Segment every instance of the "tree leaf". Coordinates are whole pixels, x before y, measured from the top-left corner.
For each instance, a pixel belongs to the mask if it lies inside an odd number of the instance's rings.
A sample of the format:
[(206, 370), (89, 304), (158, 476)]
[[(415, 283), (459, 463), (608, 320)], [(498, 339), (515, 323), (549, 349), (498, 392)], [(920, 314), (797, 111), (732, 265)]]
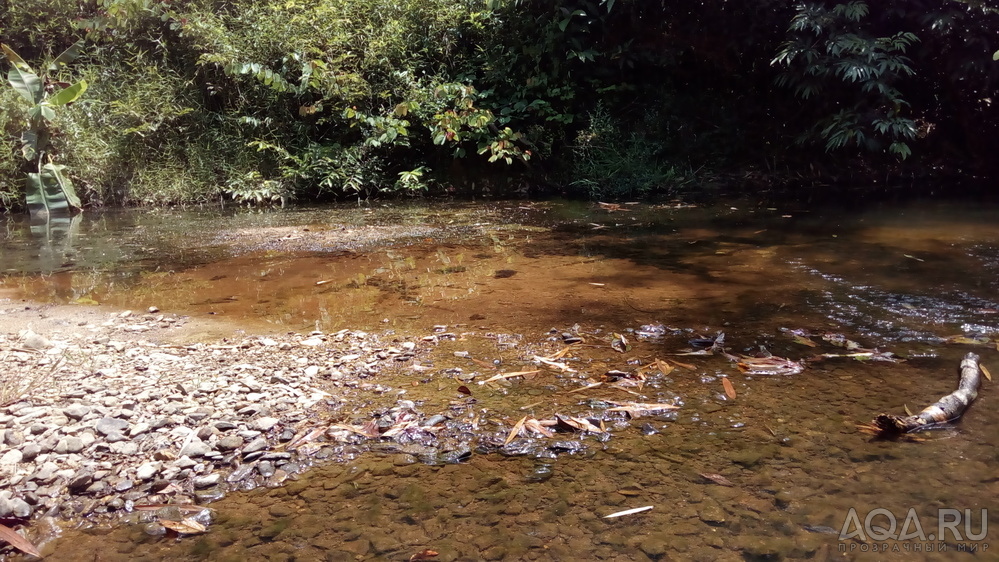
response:
[(15, 64), (8, 73), (8, 81), (20, 95), (33, 104), (38, 104), (42, 99), (43, 90), (40, 78), (35, 74), (29, 70), (24, 70)]
[(79, 55), (85, 43), (85, 41), (81, 39), (72, 45), (64, 51), (49, 64), (48, 69), (50, 71), (58, 71), (62, 65), (64, 66), (76, 59)]
[(6, 44), (0, 44), (0, 48), (14, 67), (26, 72), (34, 74), (30, 66)]
[(46, 101), (49, 105), (58, 106), (74, 102), (87, 90), (88, 84), (84, 79), (61, 90)]
[(2, 540), (26, 554), (40, 558), (41, 554), (33, 544), (12, 529), (0, 523), (0, 540)]

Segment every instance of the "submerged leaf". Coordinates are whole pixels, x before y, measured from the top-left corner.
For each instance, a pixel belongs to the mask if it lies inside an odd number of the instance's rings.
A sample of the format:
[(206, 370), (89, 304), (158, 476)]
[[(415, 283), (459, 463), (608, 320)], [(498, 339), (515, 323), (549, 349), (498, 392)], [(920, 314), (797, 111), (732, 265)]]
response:
[(986, 378), (987, 380), (992, 381), (992, 377), (990, 373), (987, 368), (983, 365), (979, 363), (979, 368), (982, 373)]
[(722, 384), (725, 392), (727, 396), (731, 399), (736, 399), (737, 395), (733, 385), (728, 378), (722, 378)]
[(700, 476), (715, 483), (720, 485), (729, 487), (733, 486), (733, 483), (723, 476), (719, 474), (713, 473), (699, 473)]
[(645, 506), (643, 507), (635, 508), (613, 513), (605, 516), (602, 518), (614, 518), (627, 515), (638, 513), (646, 511), (653, 509), (654, 506)]
[(12, 529), (0, 523), (0, 540), (4, 541), (21, 551), (32, 556), (42, 557), (36, 546)]
[(528, 418), (524, 416), (515, 424), (513, 428), (504, 442), (504, 446), (505, 446), (512, 442), (516, 438), (520, 431), (524, 426)]
[(198, 534), (206, 532), (206, 527), (194, 520), (186, 517), (183, 521), (160, 520), (160, 524), (164, 527), (180, 534)]

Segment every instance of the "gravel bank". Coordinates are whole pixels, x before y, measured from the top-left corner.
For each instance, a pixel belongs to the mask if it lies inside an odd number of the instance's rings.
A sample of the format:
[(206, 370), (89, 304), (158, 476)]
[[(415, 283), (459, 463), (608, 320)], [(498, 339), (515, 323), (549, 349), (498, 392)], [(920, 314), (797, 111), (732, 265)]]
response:
[(350, 442), (350, 429), (329, 430), (341, 405), (347, 414), (376, 396), (396, 402), (389, 389), (364, 380), (385, 369), (409, 367), (421, 352), (434, 347), (434, 337), (407, 341), (355, 331), (250, 337), (229, 329), (229, 337), (190, 344), (192, 340), (228, 330), (151, 309), (146, 313), (116, 312), (91, 307), (39, 306), (0, 300), (0, 392), (6, 394), (0, 405), (0, 518), (28, 519), (39, 516), (71, 517), (110, 515), (142, 504), (208, 502), (221, 498), (228, 490), (278, 485), (313, 462), (336, 454), (330, 442)]

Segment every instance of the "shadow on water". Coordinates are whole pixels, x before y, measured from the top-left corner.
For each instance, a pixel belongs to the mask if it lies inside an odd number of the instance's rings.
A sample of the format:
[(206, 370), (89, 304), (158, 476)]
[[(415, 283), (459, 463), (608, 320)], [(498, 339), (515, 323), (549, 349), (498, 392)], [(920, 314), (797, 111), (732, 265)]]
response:
[[(429, 465), (402, 449), (367, 447), (346, 462), (320, 465), (284, 487), (234, 494), (217, 503), (209, 534), (179, 540), (146, 535), (140, 525), (71, 533), (74, 549), (58, 548), (52, 559), (81, 560), (187, 559), (402, 560), (429, 548), (442, 560), (478, 560), (849, 559), (995, 557), (981, 539), (838, 540), (851, 507), (863, 518), (880, 507), (902, 520), (911, 508), (928, 536), (937, 532), (938, 509), (972, 510), (971, 532), (980, 530), (981, 509), (997, 507), (998, 415), (989, 383), (956, 431), (934, 433), (924, 442), (873, 442), (856, 428), (879, 412), (921, 408), (954, 389), (957, 364), (967, 349), (943, 343), (942, 335), (996, 332), (999, 232), (989, 207), (955, 204), (880, 206), (858, 210), (733, 207), (701, 208), (629, 205), (610, 210), (583, 203), (512, 203), (346, 207), (252, 214), (202, 212), (118, 213), (84, 218), (64, 261), (44, 258), (44, 245), (16, 223), (6, 223), (3, 286), (29, 298), (210, 315), (257, 330), (335, 331), (346, 327), (425, 335), (441, 324), (463, 337), (440, 344), (432, 364), (440, 373), (455, 366), (475, 368), (456, 351), (488, 363), (527, 364), (537, 350), (555, 351), (561, 332), (581, 333), (589, 344), (570, 358), (577, 371), (474, 388), (477, 404), (466, 412), (482, 427), (458, 462)], [(569, 394), (611, 370), (629, 370), (686, 349), (689, 338), (724, 331), (729, 352), (752, 354), (762, 346), (775, 355), (799, 359), (838, 349), (822, 343), (811, 349), (788, 338), (785, 329), (834, 332), (910, 359), (898, 364), (844, 360), (814, 361), (798, 376), (746, 376), (723, 357), (675, 357), (692, 368), (652, 373), (637, 397), (608, 389)], [(611, 419), (608, 434), (569, 438), (578, 445), (561, 447), (543, 438), (522, 439), (529, 454), (484, 453), (484, 442), (501, 440), (522, 415), (590, 415), (609, 399), (681, 403), (673, 414)], [(449, 410), (452, 381), (413, 388), (408, 396), (428, 412)], [(658, 322), (667, 330), (663, 338), (640, 339), (635, 330)], [(622, 354), (610, 347), (614, 332), (627, 335), (633, 345)], [(378, 380), (391, 388), (405, 385), (411, 376), (401, 371)], [(608, 513), (649, 505), (650, 511), (609, 520)], [(515, 336), (521, 347), (502, 346), (496, 334)], [(726, 396), (720, 378), (731, 380), (737, 398)], [(977, 348), (988, 365), (995, 351)]]

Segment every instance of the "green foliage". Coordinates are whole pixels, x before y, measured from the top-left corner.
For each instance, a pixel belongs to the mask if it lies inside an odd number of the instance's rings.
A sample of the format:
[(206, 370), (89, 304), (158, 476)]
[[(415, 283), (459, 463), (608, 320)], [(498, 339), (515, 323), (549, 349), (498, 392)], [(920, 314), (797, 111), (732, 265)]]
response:
[[(26, 160), (33, 161), (35, 171), (28, 173), (26, 184), (26, 200), (30, 212), (47, 216), (59, 212), (65, 213), (82, 207), (81, 202), (70, 179), (63, 173), (64, 165), (57, 165), (52, 162), (50, 143), (52, 136), (52, 122), (56, 116), (55, 108), (73, 103), (87, 90), (88, 85), (86, 79), (70, 84), (52, 79), (49, 73), (57, 73), (79, 55), (84, 42), (78, 41), (44, 66), (47, 72), (39, 76), (28, 63), (6, 44), (0, 46), (11, 66), (8, 72), (8, 81), (13, 88), (28, 104), (26, 112), (28, 126), (21, 134), (21, 153)], [(47, 155), (49, 162), (43, 163)]]
[(854, 145), (870, 150), (884, 149), (904, 160), (912, 153), (908, 143), (915, 138), (917, 128), (914, 120), (906, 115), (910, 105), (896, 86), (902, 78), (916, 74), (911, 60), (903, 54), (919, 39), (913, 32), (900, 31), (888, 36), (875, 36), (864, 30), (862, 23), (869, 14), (869, 6), (864, 2), (856, 0), (829, 8), (815, 4), (799, 4), (789, 27), (790, 39), (783, 44), (771, 63), (788, 69), (776, 78), (779, 85), (792, 87), (799, 97), (805, 100), (824, 97), (831, 89), (830, 100), (835, 105), (848, 104), (848, 108), (839, 110), (823, 118), (816, 128), (828, 151)]
[[(588, 197), (595, 199), (645, 198), (658, 195), (670, 195), (693, 182), (696, 176), (689, 166), (682, 166), (668, 162), (664, 155), (665, 147), (663, 143), (650, 140), (650, 135), (637, 131), (625, 132), (618, 123), (601, 104), (589, 114), (589, 126), (578, 134), (573, 150), (572, 186), (583, 190)], [(649, 112), (646, 119), (648, 123), (659, 123), (658, 116)]]

